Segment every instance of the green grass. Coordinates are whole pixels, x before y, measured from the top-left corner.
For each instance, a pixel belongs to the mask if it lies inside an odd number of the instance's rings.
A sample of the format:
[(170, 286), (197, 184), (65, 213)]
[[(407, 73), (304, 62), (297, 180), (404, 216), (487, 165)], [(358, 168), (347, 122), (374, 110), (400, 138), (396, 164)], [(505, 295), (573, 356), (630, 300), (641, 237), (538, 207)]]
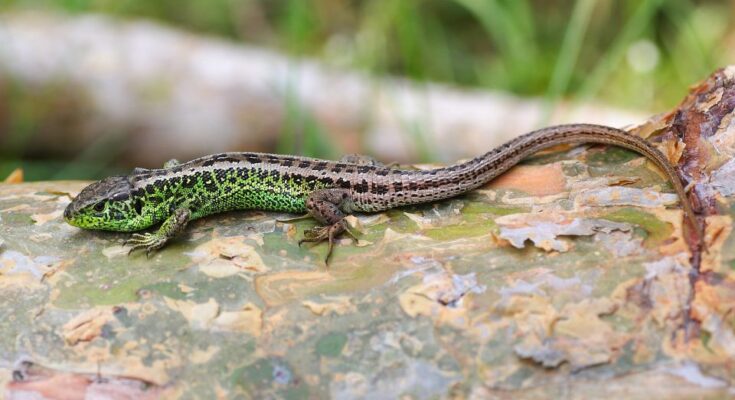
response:
[[(730, 31), (730, 9), (727, 2), (678, 0), (581, 0), (572, 1), (524, 0), (399, 0), (384, 1), (288, 0), (273, 1), (191, 0), (187, 1), (161, 0), (154, 2), (142, 0), (4, 0), (0, 10), (22, 7), (57, 9), (72, 13), (99, 12), (130, 18), (150, 18), (185, 29), (278, 49), (291, 54), (313, 56), (353, 68), (360, 68), (379, 74), (403, 75), (414, 79), (447, 82), (466, 86), (502, 89), (526, 95), (547, 95), (551, 100), (563, 97), (597, 98), (603, 93), (614, 93), (602, 100), (622, 106), (658, 108), (672, 105), (690, 83), (725, 62), (722, 41)], [(627, 65), (625, 58), (630, 44), (639, 40), (649, 40), (657, 45), (662, 57), (652, 77), (659, 78), (660, 89), (665, 95), (651, 104), (637, 104), (633, 93), (619, 91), (620, 83), (639, 74)]]
[[(635, 110), (663, 111), (675, 105), (690, 86), (720, 66), (728, 64), (726, 47), (734, 27), (730, 2), (682, 0), (417, 0), (364, 1), (312, 0), (191, 0), (187, 1), (169, 0), (6, 0), (0, 4), (0, 11), (26, 7), (53, 9), (74, 14), (96, 12), (127, 18), (147, 18), (187, 30), (271, 48), (293, 55), (318, 58), (327, 63), (380, 76), (388, 74), (407, 77), (418, 82), (442, 82), (472, 88), (502, 90), (525, 96), (544, 97), (547, 101), (547, 113), (535, 124), (546, 125), (549, 111), (559, 100), (592, 101)], [(0, 140), (0, 177), (7, 171), (10, 160), (26, 159), (33, 135), (39, 128), (37, 105), (15, 104), (24, 94), (8, 94), (0, 84), (0, 116), (5, 109), (13, 113), (10, 126), (1, 126), (10, 133)], [(286, 128), (277, 142), (277, 150), (332, 157), (342, 152), (325, 138), (324, 129), (292, 99), (287, 103)], [(402, 121), (407, 138), (418, 142), (422, 159), (435, 159), (441, 146), (425, 141), (427, 126), (421, 121)], [(637, 69), (632, 48), (642, 44), (655, 51), (658, 62), (647, 70)]]

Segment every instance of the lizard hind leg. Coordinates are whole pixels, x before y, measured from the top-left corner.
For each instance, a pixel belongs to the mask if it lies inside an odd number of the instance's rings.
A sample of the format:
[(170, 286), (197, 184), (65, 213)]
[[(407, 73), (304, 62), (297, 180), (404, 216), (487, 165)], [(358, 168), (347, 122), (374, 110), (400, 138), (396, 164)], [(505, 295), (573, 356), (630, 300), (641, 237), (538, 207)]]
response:
[[(165, 169), (177, 166), (181, 164), (177, 159), (171, 159), (164, 163), (163, 168)], [(139, 167), (137, 167), (132, 170), (132, 175), (135, 175), (147, 173), (152, 171), (151, 169)]]
[(401, 168), (400, 164), (396, 162), (392, 162), (388, 164), (385, 164), (371, 156), (355, 153), (345, 155), (338, 161), (344, 163), (348, 163), (360, 165), (364, 165), (392, 169), (399, 169)]
[(181, 164), (181, 162), (176, 159), (171, 159), (164, 163), (163, 167), (164, 169), (171, 168), (177, 166)]
[(319, 243), (324, 241), (328, 241), (328, 250), (325, 259), (325, 263), (329, 263), (328, 262), (333, 250), (335, 239), (341, 233), (346, 231), (345, 224), (347, 223), (343, 220), (340, 221), (331, 225), (314, 227), (310, 230), (305, 231), (305, 237), (298, 242), (300, 246), (302, 243), (311, 242)]
[(348, 163), (360, 165), (365, 165), (381, 167), (385, 166), (383, 163), (372, 157), (367, 155), (355, 153), (346, 154), (338, 161), (344, 163)]
[(328, 249), (325, 261), (327, 264), (332, 253), (335, 239), (339, 235), (347, 230), (344, 218), (346, 214), (342, 211), (342, 207), (350, 198), (349, 190), (343, 189), (321, 189), (313, 192), (309, 195), (306, 201), (306, 206), (308, 213), (322, 225), (306, 231), (304, 239), (299, 241), (299, 245), (305, 242), (312, 242), (319, 243), (324, 241), (328, 241)]

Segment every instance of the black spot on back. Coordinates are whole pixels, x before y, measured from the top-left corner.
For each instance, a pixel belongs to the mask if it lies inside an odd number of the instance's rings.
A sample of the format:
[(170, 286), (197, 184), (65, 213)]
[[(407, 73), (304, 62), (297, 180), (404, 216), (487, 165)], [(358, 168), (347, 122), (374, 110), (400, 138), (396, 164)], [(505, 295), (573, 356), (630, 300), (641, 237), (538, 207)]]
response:
[(368, 192), (369, 189), (367, 181), (363, 179), (362, 181), (354, 186), (354, 190), (358, 193), (364, 193)]
[(248, 162), (252, 164), (257, 164), (262, 162), (262, 160), (256, 155), (252, 154), (248, 154), (244, 156), (247, 161)]
[(378, 195), (386, 194), (388, 191), (388, 186), (383, 184), (374, 184), (371, 188), (371, 193)]
[(197, 181), (195, 178), (195, 177), (190, 176), (186, 176), (183, 180), (182, 182), (182, 186), (186, 188), (191, 188), (195, 186)]
[(342, 178), (338, 178), (336, 182), (336, 185), (344, 189), (350, 189), (351, 187), (349, 180), (346, 180)]

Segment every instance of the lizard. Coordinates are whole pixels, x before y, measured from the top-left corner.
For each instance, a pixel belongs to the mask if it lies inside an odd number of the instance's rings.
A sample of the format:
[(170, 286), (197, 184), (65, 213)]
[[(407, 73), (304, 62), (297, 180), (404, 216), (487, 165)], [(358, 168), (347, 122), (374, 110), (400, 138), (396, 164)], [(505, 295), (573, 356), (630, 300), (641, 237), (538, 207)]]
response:
[(246, 152), (218, 153), (181, 164), (173, 160), (160, 169), (136, 168), (130, 175), (109, 177), (84, 187), (62, 213), (66, 222), (78, 228), (124, 232), (133, 232), (160, 225), (156, 232), (134, 233), (126, 243), (132, 246), (130, 250), (145, 249), (147, 254), (157, 250), (183, 232), (189, 221), (224, 211), (252, 209), (304, 214), (320, 224), (305, 232), (298, 244), (306, 242), (329, 242), (325, 262), (329, 261), (336, 237), (349, 229), (344, 217), (354, 213), (372, 213), (403, 206), (437, 201), (457, 196), (482, 186), (534, 153), (554, 145), (589, 143), (614, 145), (635, 151), (646, 157), (662, 171), (679, 196), (685, 217), (700, 241), (702, 232), (686, 189), (675, 169), (659, 150), (643, 138), (612, 127), (589, 124), (569, 124), (543, 128), (517, 137), (483, 155), (465, 162), (428, 170), (411, 170), (389, 167), (362, 157), (348, 157), (338, 162), (297, 156)]

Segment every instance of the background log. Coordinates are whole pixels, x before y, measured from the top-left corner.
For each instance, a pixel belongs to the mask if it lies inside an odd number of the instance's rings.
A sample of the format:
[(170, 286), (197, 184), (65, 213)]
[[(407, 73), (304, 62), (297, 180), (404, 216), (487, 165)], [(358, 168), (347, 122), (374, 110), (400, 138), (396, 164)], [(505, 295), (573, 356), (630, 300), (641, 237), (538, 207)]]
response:
[[(100, 15), (67, 16), (44, 13), (15, 13), (0, 14), (0, 132), (21, 123), (22, 112), (13, 115), (7, 107), (23, 92), (26, 113), (32, 112), (36, 131), (26, 154), (75, 156), (92, 152), (123, 161), (122, 165), (155, 167), (172, 158), (185, 160), (222, 151), (274, 151), (279, 135), (294, 135), (297, 148), (277, 150), (340, 157), (340, 153), (363, 152), (388, 161), (414, 162), (421, 158), (447, 162), (472, 156), (547, 122), (545, 115), (550, 112), (550, 122), (594, 122), (618, 126), (641, 122), (645, 116), (592, 103), (573, 105), (565, 102), (553, 110), (540, 99), (519, 98), (506, 93), (464, 90), (444, 85), (381, 77), (333, 68), (314, 60), (290, 58), (270, 50), (203, 37), (148, 22), (122, 21)], [(13, 151), (11, 138), (0, 135), (0, 151)]]

